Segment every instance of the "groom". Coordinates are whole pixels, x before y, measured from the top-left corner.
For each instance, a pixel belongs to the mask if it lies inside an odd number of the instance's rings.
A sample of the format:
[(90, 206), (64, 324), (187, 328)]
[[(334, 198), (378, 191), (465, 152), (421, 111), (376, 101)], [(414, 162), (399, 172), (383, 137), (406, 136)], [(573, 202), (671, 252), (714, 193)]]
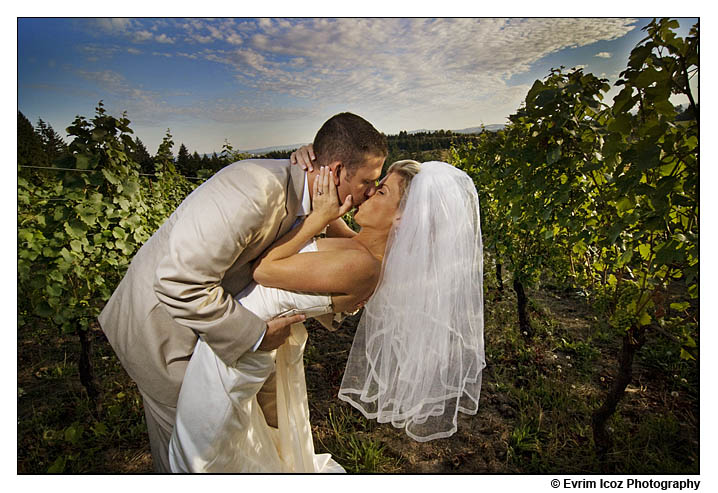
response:
[[(100, 325), (126, 371), (137, 384), (142, 396), (155, 471), (169, 472), (168, 445), (174, 425), (177, 401), (185, 370), (199, 335), (221, 360), (231, 367), (247, 351), (276, 349), (288, 337), (291, 324), (303, 321), (304, 314), (263, 321), (241, 306), (234, 298), (252, 279), (251, 265), (271, 244), (311, 211), (311, 187), (318, 170), (306, 172), (299, 166), (291, 166), (289, 160), (250, 159), (228, 165), (192, 192), (136, 254), (126, 274), (99, 316)], [(386, 138), (364, 119), (351, 113), (341, 113), (329, 119), (317, 133), (313, 145), (317, 165), (332, 168), (340, 203), (350, 194), (355, 207), (372, 195), (388, 152)], [(354, 234), (340, 218), (328, 228), (327, 235), (350, 236)], [(268, 422), (272, 423), (272, 399), (264, 407)]]

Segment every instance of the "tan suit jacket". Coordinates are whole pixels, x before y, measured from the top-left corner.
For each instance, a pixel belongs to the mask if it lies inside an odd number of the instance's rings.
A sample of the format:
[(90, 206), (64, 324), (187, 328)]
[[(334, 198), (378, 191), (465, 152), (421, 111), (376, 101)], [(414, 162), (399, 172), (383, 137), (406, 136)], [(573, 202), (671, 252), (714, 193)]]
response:
[(298, 166), (291, 166), (288, 160), (261, 160), (238, 161), (223, 169), (191, 193), (168, 219), (135, 255), (126, 274), (99, 316), (100, 325), (127, 372), (144, 392), (163, 404), (175, 407), (187, 364), (200, 335), (226, 364), (231, 366), (256, 343), (266, 327), (266, 323), (241, 306), (234, 298), (251, 280), (251, 262), (293, 226), (302, 196), (305, 172)]

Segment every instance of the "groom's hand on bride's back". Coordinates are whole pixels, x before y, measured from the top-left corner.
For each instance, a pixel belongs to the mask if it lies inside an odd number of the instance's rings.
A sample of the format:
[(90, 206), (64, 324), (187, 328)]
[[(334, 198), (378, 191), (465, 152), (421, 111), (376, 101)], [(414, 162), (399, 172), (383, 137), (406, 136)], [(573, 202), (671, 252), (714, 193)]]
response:
[(267, 322), (267, 330), (257, 350), (266, 351), (270, 351), (276, 349), (286, 340), (290, 333), (291, 324), (302, 322), (307, 318), (304, 314), (296, 314), (289, 316), (276, 318)]

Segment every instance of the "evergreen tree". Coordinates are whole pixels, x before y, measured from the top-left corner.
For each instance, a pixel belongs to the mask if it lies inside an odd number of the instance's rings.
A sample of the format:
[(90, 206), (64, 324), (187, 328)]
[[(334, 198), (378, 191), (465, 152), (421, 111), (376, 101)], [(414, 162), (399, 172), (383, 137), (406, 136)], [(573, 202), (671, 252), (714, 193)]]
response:
[(186, 176), (191, 176), (193, 172), (191, 168), (190, 156), (186, 146), (182, 143), (180, 146), (176, 162), (176, 166), (179, 173)]
[(168, 170), (173, 173), (176, 172), (176, 168), (174, 164), (174, 159), (171, 150), (174, 145), (170, 131), (169, 127), (162, 141), (154, 158), (155, 168), (158, 172), (162, 172)]
[(44, 151), (42, 140), (35, 130), (30, 122), (22, 113), (18, 111), (17, 144), (17, 161), (18, 166), (47, 166), (47, 157)]
[(41, 141), (46, 157), (46, 162), (48, 166), (51, 166), (67, 153), (67, 145), (57, 132), (55, 132), (51, 125), (46, 123), (41, 119), (39, 118), (36, 131)]
[(202, 168), (202, 160), (200, 156), (197, 151), (194, 151), (194, 152), (190, 158), (190, 162), (191, 176), (196, 176), (198, 170)]
[(138, 137), (135, 137), (133, 147), (129, 153), (131, 160), (139, 164), (141, 173), (146, 174), (154, 174), (155, 170), (154, 162), (146, 147)]
[(292, 151), (293, 153), (296, 149), (291, 150), (287, 150), (283, 151), (278, 150), (267, 152), (260, 157), (267, 159), (286, 159), (290, 158)]
[(232, 146), (226, 138), (225, 140), (222, 149), (221, 153), (220, 158), (224, 166), (232, 162), (233, 162), (234, 150)]
[(201, 157), (200, 165), (200, 169), (211, 170), (213, 169), (211, 161), (209, 157), (205, 154)]
[(216, 152), (214, 152), (209, 160), (209, 169), (213, 170), (215, 173), (224, 167), (224, 163), (220, 157), (218, 156)]

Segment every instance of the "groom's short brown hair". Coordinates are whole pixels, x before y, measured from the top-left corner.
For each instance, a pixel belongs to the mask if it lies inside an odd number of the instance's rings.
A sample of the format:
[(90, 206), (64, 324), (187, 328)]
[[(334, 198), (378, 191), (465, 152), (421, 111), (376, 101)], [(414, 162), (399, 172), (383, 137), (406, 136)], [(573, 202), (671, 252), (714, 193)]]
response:
[(353, 176), (357, 168), (367, 159), (373, 157), (386, 157), (388, 153), (388, 148), (386, 136), (378, 131), (366, 120), (355, 114), (344, 112), (333, 116), (323, 124), (317, 133), (313, 143), (313, 148), (318, 166), (326, 166), (335, 161), (339, 161), (346, 167), (348, 176)]

